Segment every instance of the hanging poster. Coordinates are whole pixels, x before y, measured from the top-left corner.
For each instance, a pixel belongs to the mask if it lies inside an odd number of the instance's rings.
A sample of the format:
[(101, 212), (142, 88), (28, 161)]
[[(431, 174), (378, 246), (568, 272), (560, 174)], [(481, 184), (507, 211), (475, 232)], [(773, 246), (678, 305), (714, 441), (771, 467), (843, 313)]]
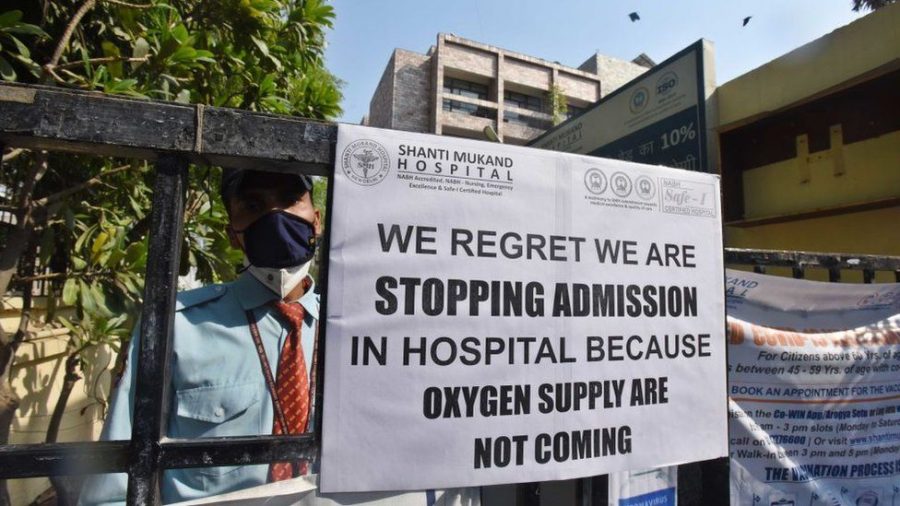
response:
[(838, 284), (782, 278), (728, 270), (726, 285), (729, 322), (729, 365), (731, 488), (732, 504), (772, 506), (900, 505), (900, 311), (900, 284)]

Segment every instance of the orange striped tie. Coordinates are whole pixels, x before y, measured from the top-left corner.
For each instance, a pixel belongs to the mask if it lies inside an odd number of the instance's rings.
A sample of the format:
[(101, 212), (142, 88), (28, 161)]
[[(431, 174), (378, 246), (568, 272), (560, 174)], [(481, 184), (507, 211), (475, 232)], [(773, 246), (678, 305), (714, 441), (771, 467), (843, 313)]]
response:
[[(301, 339), (301, 331), (305, 312), (301, 304), (293, 303), (276, 302), (272, 305), (290, 327), (279, 358), (276, 381), (276, 397), (281, 405), (287, 427), (282, 427), (277, 411), (274, 417), (273, 435), (286, 434), (292, 435), (301, 434), (307, 430), (309, 414), (309, 379)], [(297, 475), (306, 475), (308, 468), (308, 462), (304, 460), (298, 462), (276, 462), (271, 464), (269, 470), (269, 481), (272, 482), (293, 478), (296, 465)]]

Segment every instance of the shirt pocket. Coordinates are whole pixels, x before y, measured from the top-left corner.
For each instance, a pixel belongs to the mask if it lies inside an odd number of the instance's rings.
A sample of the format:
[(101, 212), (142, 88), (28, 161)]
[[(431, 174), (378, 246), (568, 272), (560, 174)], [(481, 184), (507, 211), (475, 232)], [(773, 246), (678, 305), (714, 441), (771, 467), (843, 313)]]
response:
[(261, 416), (259, 405), (261, 398), (261, 388), (257, 382), (199, 387), (177, 390), (175, 396), (176, 416), (169, 436), (177, 438), (195, 438), (256, 435), (260, 433)]

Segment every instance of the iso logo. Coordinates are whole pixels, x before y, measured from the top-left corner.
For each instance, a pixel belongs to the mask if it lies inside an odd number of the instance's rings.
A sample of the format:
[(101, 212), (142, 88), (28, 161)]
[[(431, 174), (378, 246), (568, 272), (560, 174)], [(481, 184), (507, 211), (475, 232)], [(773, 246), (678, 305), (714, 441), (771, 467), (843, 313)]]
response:
[(585, 173), (584, 180), (585, 186), (589, 192), (598, 195), (603, 193), (607, 189), (608, 183), (607, 179), (604, 173), (598, 169), (592, 168)]
[(629, 103), (630, 110), (634, 115), (644, 110), (650, 101), (650, 93), (646, 87), (640, 87), (632, 93)]
[(656, 93), (659, 95), (667, 95), (676, 89), (679, 81), (676, 73), (671, 71), (667, 71), (657, 80), (656, 87)]
[(362, 139), (350, 143), (344, 150), (341, 157), (341, 167), (346, 177), (358, 185), (371, 186), (381, 182), (389, 172), (390, 165), (388, 153), (382, 145), (372, 140)]

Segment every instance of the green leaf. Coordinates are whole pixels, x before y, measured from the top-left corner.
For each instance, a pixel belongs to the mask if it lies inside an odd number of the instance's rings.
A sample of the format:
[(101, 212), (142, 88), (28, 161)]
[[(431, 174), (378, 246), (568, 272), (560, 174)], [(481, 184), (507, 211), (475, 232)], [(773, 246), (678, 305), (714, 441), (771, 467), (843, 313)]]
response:
[(117, 273), (116, 278), (125, 288), (128, 292), (134, 295), (140, 295), (140, 290), (131, 278), (131, 276), (126, 273)]
[(118, 26), (114, 26), (112, 30), (114, 34), (125, 40), (130, 40), (132, 39), (131, 35), (126, 32), (119, 27)]
[(275, 65), (276, 69), (276, 70), (280, 71), (284, 68), (283, 67), (280, 60), (277, 58), (271, 55), (268, 56), (269, 60)]
[(83, 259), (79, 257), (75, 256), (70, 256), (74, 270), (83, 271), (87, 266), (87, 262)]
[(73, 334), (79, 334), (79, 329), (70, 320), (62, 316), (58, 318), (59, 322), (65, 327)]
[(176, 102), (183, 103), (187, 104), (191, 102), (191, 97), (190, 90), (186, 89), (183, 89), (176, 95), (175, 100)]
[(78, 292), (78, 283), (76, 278), (70, 278), (65, 281), (62, 292), (62, 299), (64, 304), (70, 306), (75, 304), (77, 298)]
[(175, 40), (180, 44), (184, 44), (188, 41), (189, 35), (187, 29), (184, 25), (180, 24), (172, 29), (170, 33)]
[(0, 28), (12, 25), (20, 21), (23, 15), (22, 11), (18, 10), (13, 10), (0, 14)]
[[(144, 58), (148, 56), (150, 48), (150, 46), (146, 39), (140, 37), (134, 41), (132, 57), (135, 58)], [(143, 62), (138, 61), (131, 63), (131, 68), (134, 69), (138, 68)]]
[(127, 247), (125, 261), (129, 263), (134, 263), (141, 257), (145, 254), (146, 250), (144, 243), (140, 242), (136, 242)]
[(81, 301), (81, 305), (85, 312), (90, 313), (96, 313), (96, 304), (93, 298), (89, 285), (82, 280), (79, 279), (78, 282), (79, 290)]
[(99, 254), (110, 237), (106, 231), (101, 231), (94, 240), (91, 247), (92, 258), (96, 263), (96, 259)]
[(7, 60), (0, 54), (0, 75), (4, 80), (11, 81), (16, 81), (16, 72)]
[(107, 267), (114, 269), (118, 267), (119, 262), (125, 255), (125, 251), (119, 248), (114, 248), (109, 251), (109, 256), (104, 263)]
[(109, 83), (104, 84), (104, 90), (106, 93), (117, 94), (126, 94), (140, 97), (144, 97), (144, 95), (136, 91), (134, 88), (137, 83), (137, 79), (124, 79)]
[(95, 282), (90, 284), (90, 291), (95, 303), (95, 311), (102, 316), (107, 317), (111, 317), (113, 314), (107, 303), (105, 293), (99, 285), (99, 284)]
[[(101, 44), (104, 56), (112, 58), (118, 58), (122, 56), (120, 50), (116, 44), (110, 41), (103, 41)], [(107, 64), (110, 75), (115, 78), (122, 78), (123, 66), (121, 61), (114, 61)]]
[(42, 76), (42, 70), (40, 66), (29, 58), (18, 54), (13, 54), (14, 59), (18, 61), (30, 71), (33, 76), (38, 77)]
[(26, 35), (31, 35), (41, 37), (49, 36), (41, 28), (35, 25), (23, 23), (15, 23), (11, 25), (0, 29), (1, 30), (7, 33), (12, 33)]
[(85, 230), (78, 238), (76, 241), (74, 248), (77, 251), (81, 250), (83, 246), (86, 241), (93, 233), (96, 229), (97, 225), (92, 225)]
[(169, 58), (171, 60), (175, 62), (191, 62), (196, 58), (197, 52), (195, 49), (189, 46), (182, 46), (175, 51)]
[(7, 35), (8, 39), (12, 40), (18, 52), (19, 56), (30, 59), (30, 51), (28, 47), (17, 38), (12, 35)]
[(267, 44), (263, 41), (256, 37), (251, 35), (251, 40), (257, 47), (264, 56), (269, 57), (269, 49)]

